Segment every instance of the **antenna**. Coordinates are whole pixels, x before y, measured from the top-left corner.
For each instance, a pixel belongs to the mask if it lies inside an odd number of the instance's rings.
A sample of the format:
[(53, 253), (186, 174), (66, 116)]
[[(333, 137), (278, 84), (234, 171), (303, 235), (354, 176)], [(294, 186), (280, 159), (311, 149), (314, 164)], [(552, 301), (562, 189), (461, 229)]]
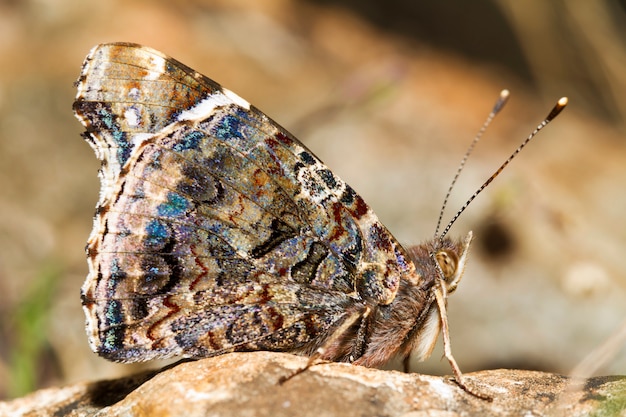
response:
[(441, 239), (446, 236), (451, 227), (474, 199), (495, 179), (514, 158), (537, 134), (555, 118), (556, 118), (567, 105), (568, 101), (568, 97), (563, 97), (558, 100), (556, 104), (548, 115), (509, 157), (477, 190), (457, 212), (447, 225), (439, 237)]
[(508, 100), (510, 94), (508, 90), (505, 89), (500, 92), (500, 95), (489, 115), (471, 143), (463, 157), (461, 162), (445, 196), (439, 215), (434, 236), (437, 238), (443, 215), (452, 191), (467, 161), (475, 146), (482, 136), (491, 122), (504, 106)]

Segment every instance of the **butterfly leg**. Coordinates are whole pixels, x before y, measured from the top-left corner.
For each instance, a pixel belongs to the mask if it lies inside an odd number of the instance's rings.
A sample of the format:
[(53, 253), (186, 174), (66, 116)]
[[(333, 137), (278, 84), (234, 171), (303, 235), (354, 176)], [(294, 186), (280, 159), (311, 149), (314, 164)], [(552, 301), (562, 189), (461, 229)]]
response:
[[(306, 365), (287, 376), (281, 377), (278, 384), (282, 384), (307, 370), (328, 353), (330, 347), (334, 346), (339, 339), (359, 320), (363, 320), (364, 323), (371, 312), (371, 307), (367, 306), (363, 309), (354, 311), (345, 319), (341, 325), (332, 332), (330, 336), (309, 358)], [(360, 345), (364, 345), (365, 341), (363, 333), (366, 333), (360, 328), (358, 333), (356, 346), (358, 351)], [(357, 358), (351, 358), (352, 360)]]
[(409, 373), (410, 371), (410, 364), (411, 354), (409, 353), (408, 355), (403, 358), (403, 370), (405, 373)]
[(445, 298), (443, 286), (439, 286), (435, 291), (435, 295), (440, 315), (442, 336), (443, 337), (444, 355), (448, 361), (452, 369), (457, 384), (466, 392), (478, 398), (488, 401), (492, 401), (494, 399), (487, 395), (473, 391), (470, 387), (466, 385), (463, 375), (456, 361), (452, 355), (446, 306)]

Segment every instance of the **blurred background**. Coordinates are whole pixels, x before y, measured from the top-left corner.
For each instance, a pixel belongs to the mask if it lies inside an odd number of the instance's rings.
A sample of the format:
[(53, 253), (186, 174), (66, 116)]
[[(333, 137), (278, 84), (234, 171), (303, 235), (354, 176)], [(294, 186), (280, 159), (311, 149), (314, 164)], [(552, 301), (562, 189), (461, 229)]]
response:
[[(463, 371), (505, 367), (568, 373), (623, 325), (626, 314), (626, 121), (626, 2), (614, 0), (529, 1), (499, 0), (427, 2), (402, 1), (208, 0), (150, 1), (0, 0), (0, 398), (11, 398), (47, 386), (114, 377), (160, 364), (126, 365), (108, 363), (88, 349), (78, 291), (87, 273), (84, 249), (99, 191), (98, 161), (80, 135), (82, 128), (70, 110), (75, 93), (73, 85), (89, 48), (101, 42), (126, 41), (145, 44), (174, 57), (240, 94), (293, 133), (361, 194), (396, 237), (407, 246), (432, 237), (441, 203), (462, 156), (502, 88), (511, 89), (512, 97), (471, 158), (450, 201), (446, 222), (471, 194), (546, 115), (559, 97), (569, 95), (570, 105), (467, 210), (449, 233), (456, 237), (473, 230), (476, 237), (464, 279), (449, 304), (453, 351)], [(626, 349), (604, 356), (594, 374), (626, 374)], [(428, 362), (413, 365), (413, 372), (450, 374), (439, 347)]]

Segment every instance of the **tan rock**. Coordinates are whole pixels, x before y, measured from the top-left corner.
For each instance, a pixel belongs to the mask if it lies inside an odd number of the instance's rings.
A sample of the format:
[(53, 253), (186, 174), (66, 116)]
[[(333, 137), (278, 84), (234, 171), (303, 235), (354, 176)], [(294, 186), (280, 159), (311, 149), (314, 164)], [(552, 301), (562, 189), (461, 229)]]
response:
[(348, 364), (328, 363), (318, 364), (280, 385), (279, 380), (306, 365), (306, 358), (281, 353), (255, 352), (251, 353), (235, 353), (193, 362), (181, 363), (159, 372), (149, 372), (115, 380), (101, 381), (39, 391), (22, 398), (0, 404), (0, 415), (17, 416), (187, 416), (402, 416), (407, 417), (436, 416), (517, 416), (580, 416), (603, 412), (607, 415), (626, 415), (626, 376), (600, 377), (577, 381), (553, 374), (518, 370), (491, 370), (467, 374), (469, 385), (493, 398), (492, 402), (478, 399), (463, 391), (450, 378), (364, 368)]

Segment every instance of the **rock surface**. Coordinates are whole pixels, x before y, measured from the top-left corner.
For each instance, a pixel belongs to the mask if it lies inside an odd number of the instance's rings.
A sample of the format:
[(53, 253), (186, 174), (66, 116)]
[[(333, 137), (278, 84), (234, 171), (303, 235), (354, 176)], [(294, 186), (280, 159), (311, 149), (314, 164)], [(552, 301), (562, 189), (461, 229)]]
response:
[(247, 416), (447, 416), (479, 415), (484, 416), (541, 416), (626, 415), (626, 376), (597, 377), (585, 380), (574, 380), (558, 375), (532, 371), (508, 370), (491, 370), (467, 374), (469, 384), (477, 390), (494, 398), (492, 402), (478, 399), (463, 391), (449, 378), (371, 369), (346, 364), (328, 363), (318, 364), (280, 385), (279, 380), (305, 365), (307, 359), (286, 354), (263, 352), (235, 353), (193, 362), (180, 363), (162, 371), (147, 372), (115, 380), (101, 381), (39, 391), (22, 398), (0, 404), (0, 415), (19, 416)]
[[(624, 131), (582, 112), (585, 105), (604, 115), (606, 108), (596, 100), (624, 101), (624, 30), (619, 26), (621, 13), (616, 7), (594, 26), (593, 11), (576, 20), (575, 9), (601, 11), (616, 2), (456, 2), (465, 9), (451, 8), (449, 2), (371, 1), (350, 2), (358, 11), (375, 11), (388, 29), (377, 28), (337, 2), (290, 0), (268, 1), (36, 1), (0, 1), (0, 399), (19, 397), (43, 387), (67, 385), (78, 381), (116, 378), (146, 369), (103, 361), (88, 347), (78, 291), (88, 273), (84, 250), (100, 188), (97, 157), (80, 135), (82, 128), (71, 112), (76, 80), (85, 55), (97, 42), (134, 41), (158, 49), (211, 77), (261, 109), (293, 133), (360, 194), (404, 246), (432, 237), (442, 201), (464, 151), (502, 88), (511, 88), (512, 98), (472, 155), (451, 199), (445, 222), (549, 111), (554, 99), (568, 94), (571, 105), (472, 204), (449, 234), (458, 238), (473, 229), (476, 238), (464, 278), (448, 304), (453, 352), (462, 369), (525, 368), (565, 374), (621, 326), (626, 314), (626, 192), (626, 145)], [(520, 49), (501, 42), (505, 22), (479, 10), (480, 6), (516, 8), (528, 19), (515, 25), (529, 36), (517, 38), (527, 47), (547, 49), (540, 57), (531, 85), (513, 76), (507, 69), (487, 63), (481, 57), (495, 57)], [(409, 40), (394, 30), (399, 20), (408, 28), (456, 39), (450, 46), (467, 41), (480, 48), (480, 53), (464, 56), (421, 40)], [(425, 374), (449, 373), (438, 345), (432, 358), (417, 368)], [(626, 349), (621, 349), (599, 372), (606, 375), (626, 372)], [(483, 28), (497, 31), (488, 38), (504, 48), (496, 49), (476, 40)], [(581, 77), (593, 63), (602, 68), (596, 80)], [(430, 25), (422, 26), (411, 19), (420, 6)], [(593, 37), (603, 39), (596, 50), (590, 48)], [(591, 94), (590, 87), (604, 85), (601, 93)], [(446, 13), (432, 15), (435, 4)], [(610, 82), (611, 67), (620, 76)]]

